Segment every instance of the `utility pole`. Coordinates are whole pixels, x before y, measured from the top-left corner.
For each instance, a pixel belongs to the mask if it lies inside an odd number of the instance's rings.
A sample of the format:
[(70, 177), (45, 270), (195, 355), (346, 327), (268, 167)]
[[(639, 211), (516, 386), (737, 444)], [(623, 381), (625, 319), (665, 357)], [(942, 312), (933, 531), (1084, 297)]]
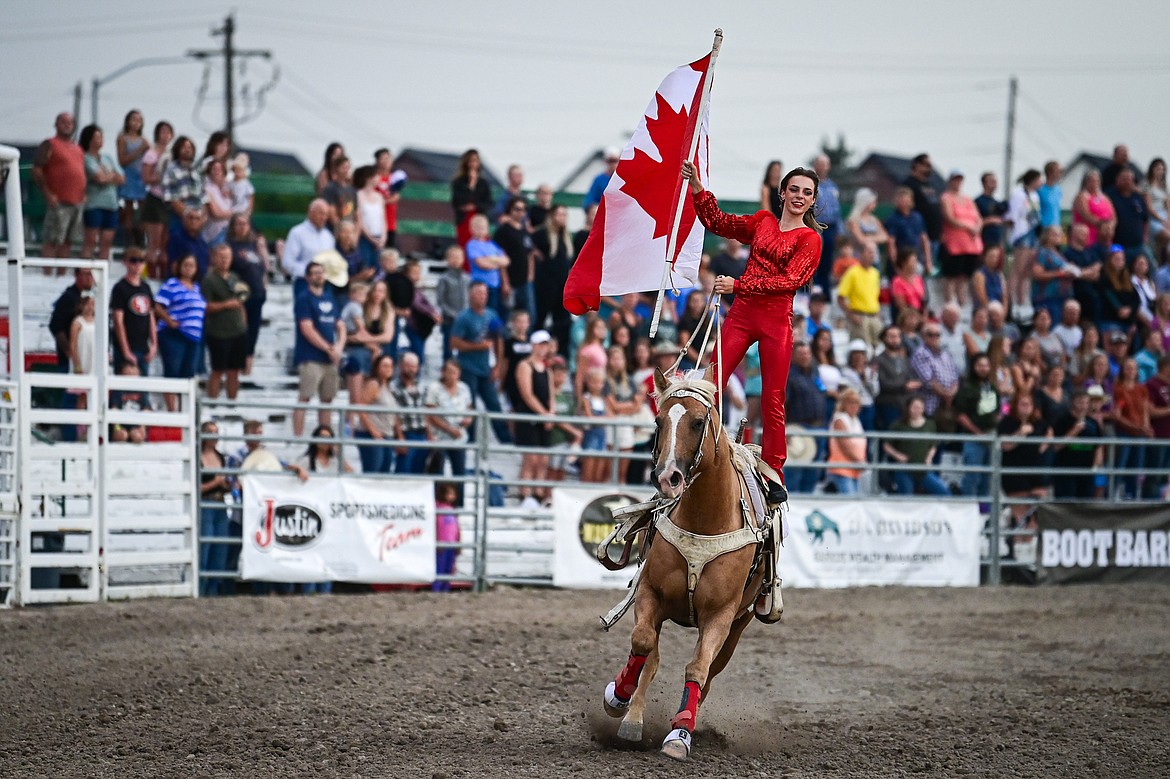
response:
[(1014, 147), (1014, 139), (1018, 86), (1018, 80), (1013, 74), (1009, 81), (1009, 87), (1008, 108), (1006, 128), (1005, 164), (1003, 188), (1005, 201), (1010, 198), (1012, 183), (1012, 166)]
[(211, 33), (213, 37), (223, 36), (223, 49), (189, 50), (187, 56), (202, 60), (214, 57), (223, 57), (225, 74), (224, 98), (225, 102), (225, 131), (230, 142), (234, 142), (234, 84), (233, 75), (235, 58), (260, 57), (266, 59), (271, 59), (271, 52), (267, 50), (252, 49), (244, 50), (235, 48), (234, 39), (236, 28), (233, 14), (229, 14), (225, 19), (222, 27), (215, 29)]
[(74, 140), (77, 139), (80, 126), (80, 117), (82, 94), (82, 82), (78, 81), (74, 87), (73, 96), (73, 113), (75, 125), (74, 136)]

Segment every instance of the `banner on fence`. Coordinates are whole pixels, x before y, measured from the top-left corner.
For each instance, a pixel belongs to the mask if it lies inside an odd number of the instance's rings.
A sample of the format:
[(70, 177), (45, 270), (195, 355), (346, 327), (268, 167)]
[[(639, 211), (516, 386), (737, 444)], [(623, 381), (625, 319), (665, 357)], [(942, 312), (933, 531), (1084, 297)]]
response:
[[(638, 568), (633, 564), (619, 571), (608, 571), (595, 558), (595, 549), (614, 529), (613, 511), (621, 507), (649, 499), (653, 495), (645, 489), (616, 492), (612, 487), (607, 489), (573, 488), (555, 488), (553, 496), (553, 511), (555, 524), (554, 547), (553, 582), (555, 586), (570, 588), (626, 588)], [(611, 546), (610, 554), (616, 556), (621, 549)], [(630, 559), (634, 560), (639, 550), (635, 549)]]
[(1041, 539), (1038, 557), (1044, 582), (1057, 584), (1078, 582), (1170, 582), (1170, 507), (1061, 504), (1041, 506), (1036, 515)]
[(431, 481), (368, 481), (343, 477), (315, 476), (303, 483), (288, 474), (246, 474), (241, 477), (243, 504), (243, 548), (241, 556), (241, 574), (243, 579), (288, 582), (430, 583), (436, 575), (435, 509)]
[(790, 500), (789, 525), (791, 530), (780, 557), (780, 572), (786, 587), (840, 587), (882, 585), (939, 586), (977, 586), (979, 582), (980, 545), (983, 522), (976, 504), (884, 502), (875, 500), (840, 501), (801, 496)]

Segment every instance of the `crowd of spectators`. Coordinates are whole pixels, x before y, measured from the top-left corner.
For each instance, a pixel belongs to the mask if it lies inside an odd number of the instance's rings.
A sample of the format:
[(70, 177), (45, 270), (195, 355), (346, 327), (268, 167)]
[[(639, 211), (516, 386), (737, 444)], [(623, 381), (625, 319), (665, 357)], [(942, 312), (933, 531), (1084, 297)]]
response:
[[(363, 472), (464, 473), (468, 466), (459, 444), (476, 436), (472, 408), (533, 414), (533, 421), (494, 421), (495, 439), (523, 446), (522, 480), (643, 481), (643, 468), (611, 453), (650, 451), (652, 372), (681, 358), (682, 370), (704, 362), (689, 338), (708, 321), (706, 305), (716, 275), (740, 276), (748, 249), (731, 240), (703, 260), (695, 287), (669, 292), (655, 342), (648, 337), (655, 292), (602, 298), (600, 311), (576, 318), (563, 309), (561, 291), (618, 157), (611, 149), (584, 202), (584, 229), (570, 231), (568, 210), (544, 184), (529, 198), (521, 166), (509, 167), (505, 192), (493, 192), (475, 149), (462, 154), (450, 189), (455, 239), (444, 251), (445, 269), (428, 280), (418, 259), (404, 259), (395, 248), (401, 174), (387, 148), (356, 167), (341, 144), (330, 144), (305, 216), (271, 252), (249, 223), (254, 198), (246, 160), (221, 132), (211, 135), (200, 158), (193, 141), (159, 121), (149, 142), (140, 113), (132, 111), (116, 140), (116, 157), (104, 153), (102, 129), (89, 126), (74, 145), (72, 116), (58, 116), (57, 133), (39, 149), (34, 174), (48, 201), (43, 253), (67, 257), (71, 227), (79, 218), (87, 228), (83, 251), (106, 257), (116, 227), (127, 237), (125, 276), (111, 291), (114, 368), (147, 375), (157, 353), (167, 376), (207, 375), (206, 394), (233, 397), (251, 367), (269, 275), (284, 274), (293, 285), (296, 328), (292, 350), (300, 403), (318, 402), (318, 430), (338, 434), (343, 424), (358, 441)], [(1170, 265), (1165, 162), (1158, 158), (1138, 172), (1119, 145), (1108, 168), (1086, 173), (1068, 219), (1062, 214), (1061, 167), (1055, 161), (1022, 174), (1004, 203), (994, 173), (983, 173), (978, 197), (968, 196), (963, 171), (949, 171), (944, 192), (935, 190), (931, 158), (921, 153), (888, 205), (864, 187), (843, 204), (826, 156), (813, 162), (821, 182), (816, 215), (829, 226), (813, 287), (797, 295), (794, 352), (786, 405), (793, 457), (787, 469), (791, 491), (989, 494), (987, 475), (972, 473), (951, 485), (932, 469), (949, 449), (967, 465), (988, 465), (987, 445), (947, 439), (954, 433), (1020, 435), (1036, 442), (1002, 445), (1004, 465), (1084, 468), (1086, 477), (1005, 476), (1001, 487), (1010, 495), (1052, 491), (1058, 497), (1102, 497), (1111, 482), (1122, 497), (1160, 496), (1169, 459), (1170, 455)], [(91, 369), (93, 314), (85, 314), (93, 280), (82, 270), (55, 306), (52, 327), (62, 368)], [(727, 423), (749, 418), (749, 435), (759, 435), (759, 359), (750, 352), (725, 394)], [(760, 207), (776, 211), (779, 161), (772, 161), (762, 177)], [(896, 437), (866, 445), (866, 430), (931, 433), (930, 444)], [(328, 407), (344, 387), (359, 412), (337, 414)], [(1091, 442), (1106, 435), (1149, 442), (1107, 450)], [(548, 490), (533, 486), (516, 496), (530, 508), (548, 500)], [(1088, 474), (1104, 464), (1128, 469), (1116, 482)], [(875, 473), (865, 465), (878, 460), (924, 467)], [(433, 331), (442, 343), (439, 365), (426, 347)], [(294, 412), (293, 433), (303, 436), (305, 410)], [(1053, 435), (1085, 439), (1084, 444), (1049, 444)], [(620, 422), (570, 424), (565, 416)]]

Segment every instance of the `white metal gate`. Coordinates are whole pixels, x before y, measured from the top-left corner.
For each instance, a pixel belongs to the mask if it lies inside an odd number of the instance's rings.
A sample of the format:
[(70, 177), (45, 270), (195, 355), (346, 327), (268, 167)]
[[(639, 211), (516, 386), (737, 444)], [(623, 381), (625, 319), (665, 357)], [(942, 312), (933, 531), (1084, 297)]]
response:
[[(4, 169), (9, 242), (7, 284), (0, 288), (0, 305), (8, 303), (10, 382), (0, 384), (0, 605), (92, 601), (109, 598), (196, 595), (198, 582), (196, 405), (194, 381), (110, 376), (107, 361), (109, 334), (110, 263), (105, 261), (25, 259), (16, 149), (0, 145), (0, 162)], [(88, 374), (33, 371), (25, 356), (53, 349), (46, 327), (53, 301), (72, 280), (55, 273), (84, 268), (93, 272), (95, 313), (93, 370)], [(169, 393), (179, 397), (178, 412), (112, 409), (110, 392)], [(108, 440), (112, 424), (141, 427), (152, 432), (143, 443), (116, 443)]]

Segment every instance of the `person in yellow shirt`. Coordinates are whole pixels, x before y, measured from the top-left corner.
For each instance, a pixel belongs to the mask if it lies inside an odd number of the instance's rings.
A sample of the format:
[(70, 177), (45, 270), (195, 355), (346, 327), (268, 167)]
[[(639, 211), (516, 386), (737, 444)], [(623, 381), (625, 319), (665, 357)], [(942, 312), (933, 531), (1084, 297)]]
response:
[(848, 322), (849, 338), (864, 340), (871, 348), (876, 346), (882, 326), (880, 316), (880, 274), (875, 265), (877, 259), (875, 247), (866, 244), (861, 251), (859, 264), (850, 267), (841, 278), (837, 289), (838, 303)]

